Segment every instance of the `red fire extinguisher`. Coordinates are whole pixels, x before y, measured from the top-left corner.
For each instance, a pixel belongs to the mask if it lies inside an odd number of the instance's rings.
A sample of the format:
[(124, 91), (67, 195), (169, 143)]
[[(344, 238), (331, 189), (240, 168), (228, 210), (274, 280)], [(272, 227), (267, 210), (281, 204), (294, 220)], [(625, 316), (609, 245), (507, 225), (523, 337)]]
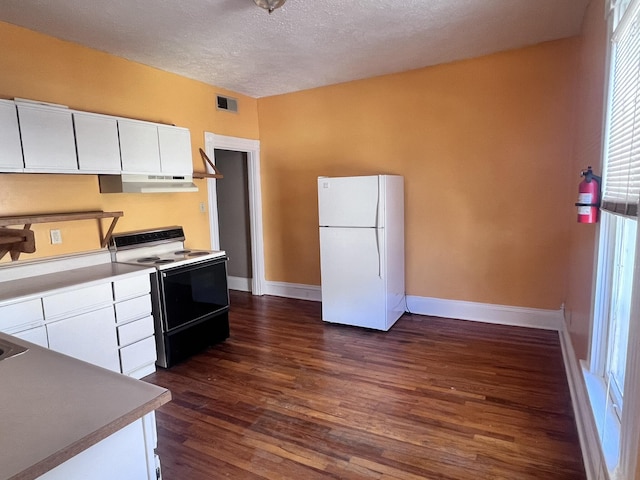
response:
[(585, 177), (579, 185), (579, 189), (578, 202), (574, 204), (577, 206), (577, 219), (579, 223), (588, 223), (586, 224), (596, 223), (598, 219), (598, 213), (600, 205), (600, 193), (601, 177), (594, 174), (590, 165), (587, 170), (581, 171), (581, 177)]

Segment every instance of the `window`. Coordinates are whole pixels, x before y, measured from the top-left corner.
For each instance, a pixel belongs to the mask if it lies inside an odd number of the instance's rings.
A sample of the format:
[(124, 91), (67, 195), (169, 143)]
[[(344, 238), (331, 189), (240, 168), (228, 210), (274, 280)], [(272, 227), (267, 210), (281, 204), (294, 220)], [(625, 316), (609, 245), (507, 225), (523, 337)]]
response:
[(629, 322), (631, 314), (631, 301), (637, 229), (637, 220), (618, 216), (603, 212), (601, 234), (607, 236), (611, 245), (600, 262), (606, 262), (606, 273), (599, 278), (600, 290), (607, 301), (601, 308), (601, 335), (599, 340), (602, 344), (598, 350), (603, 352), (594, 365), (593, 370), (604, 382), (609, 393), (609, 399), (620, 421), (622, 414), (629, 328)]
[[(640, 0), (618, 0), (614, 5), (610, 73), (610, 93), (608, 101), (601, 226), (600, 231), (596, 293), (590, 369), (600, 380), (603, 402), (594, 411), (600, 431), (609, 470), (616, 468), (620, 478), (634, 478), (636, 468), (639, 442), (636, 417), (640, 414), (640, 356), (628, 346), (640, 339), (640, 322), (630, 322), (640, 315), (640, 273), (635, 272), (638, 205), (640, 198)], [(615, 424), (613, 430), (607, 430), (607, 422)], [(610, 438), (610, 431), (615, 431), (615, 439)], [(611, 445), (616, 452), (611, 454)]]

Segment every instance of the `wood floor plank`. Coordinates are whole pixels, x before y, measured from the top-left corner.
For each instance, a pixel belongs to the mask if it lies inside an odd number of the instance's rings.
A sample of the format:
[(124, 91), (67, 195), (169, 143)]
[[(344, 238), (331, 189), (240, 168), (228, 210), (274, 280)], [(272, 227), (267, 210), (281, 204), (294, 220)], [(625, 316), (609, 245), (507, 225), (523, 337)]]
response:
[(586, 479), (556, 331), (554, 332), (405, 314), (388, 333), (323, 323), (319, 303), (231, 292), (230, 339), (178, 365), (148, 376), (146, 380), (170, 389), (174, 400), (157, 410), (158, 448), (165, 480), (238, 479), (369, 479), (381, 480)]

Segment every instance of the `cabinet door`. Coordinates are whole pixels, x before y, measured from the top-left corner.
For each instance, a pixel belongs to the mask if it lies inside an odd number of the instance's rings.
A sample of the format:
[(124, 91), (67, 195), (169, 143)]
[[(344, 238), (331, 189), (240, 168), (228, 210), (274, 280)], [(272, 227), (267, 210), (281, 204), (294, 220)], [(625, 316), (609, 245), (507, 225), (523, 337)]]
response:
[(18, 112), (24, 157), (25, 171), (39, 172), (68, 173), (78, 171), (72, 116), (71, 111), (63, 108), (55, 108), (36, 105), (18, 105)]
[(123, 173), (142, 174), (159, 174), (161, 171), (157, 125), (145, 122), (134, 121), (119, 119), (118, 123), (122, 168)]
[(148, 457), (153, 455), (153, 451), (148, 445), (146, 426), (143, 419), (138, 419), (132, 423), (42, 475), (36, 480), (59, 480), (80, 479), (103, 480), (156, 480), (155, 468), (151, 468)]
[(0, 100), (0, 171), (22, 171), (24, 166), (18, 123), (17, 110), (14, 102), (2, 100)]
[(191, 175), (193, 171), (190, 131), (184, 128), (168, 126), (158, 126), (158, 131), (160, 154), (162, 173), (176, 175)]
[(113, 307), (112, 306), (51, 323), (46, 326), (50, 349), (99, 366), (115, 371), (120, 372), (118, 348)]
[(107, 116), (75, 112), (73, 114), (79, 169), (82, 173), (119, 173), (121, 169), (117, 122), (116, 118)]

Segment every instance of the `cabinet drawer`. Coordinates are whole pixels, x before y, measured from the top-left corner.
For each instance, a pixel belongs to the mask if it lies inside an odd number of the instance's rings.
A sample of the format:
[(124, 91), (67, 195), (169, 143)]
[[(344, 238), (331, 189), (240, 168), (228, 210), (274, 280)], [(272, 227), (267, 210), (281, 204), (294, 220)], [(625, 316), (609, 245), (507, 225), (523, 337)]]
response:
[(125, 346), (154, 335), (154, 323), (152, 315), (117, 327), (119, 343), (120, 346)]
[(155, 341), (155, 337), (150, 337), (133, 344), (120, 349), (120, 358), (122, 370), (122, 373), (127, 374), (145, 365), (154, 363), (157, 358)]
[(67, 292), (48, 296), (43, 298), (44, 315), (47, 320), (76, 313), (80, 313), (94, 307), (100, 307), (112, 303), (111, 283), (102, 284), (81, 288)]
[(116, 322), (121, 323), (143, 317), (151, 314), (152, 310), (151, 302), (151, 298), (149, 294), (123, 301), (115, 304), (116, 318)]
[(42, 322), (43, 316), (42, 304), (40, 298), (27, 301), (11, 304), (0, 307), (0, 331), (10, 333), (20, 326), (25, 325)]
[(131, 277), (113, 282), (113, 288), (114, 298), (116, 301), (137, 296), (148, 294), (150, 293), (150, 280), (148, 274)]
[(41, 327), (33, 328), (12, 334), (16, 337), (33, 343), (43, 347), (48, 348), (48, 342), (46, 330), (44, 326), (39, 326)]

